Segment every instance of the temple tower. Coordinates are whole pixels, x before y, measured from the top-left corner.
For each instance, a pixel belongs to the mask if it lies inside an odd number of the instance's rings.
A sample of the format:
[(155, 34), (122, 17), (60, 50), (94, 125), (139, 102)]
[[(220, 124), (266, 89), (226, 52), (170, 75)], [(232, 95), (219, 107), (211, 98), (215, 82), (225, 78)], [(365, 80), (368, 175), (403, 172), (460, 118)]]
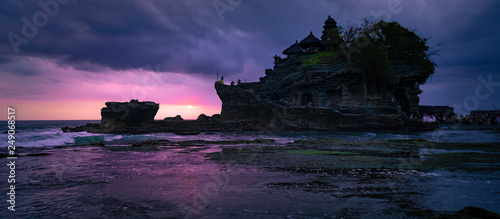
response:
[(321, 41), (326, 50), (336, 50), (338, 49), (341, 42), (341, 40), (339, 36), (339, 30), (336, 21), (328, 15), (328, 19), (323, 23), (325, 23), (323, 27), (325, 29), (322, 31), (323, 35), (321, 37)]

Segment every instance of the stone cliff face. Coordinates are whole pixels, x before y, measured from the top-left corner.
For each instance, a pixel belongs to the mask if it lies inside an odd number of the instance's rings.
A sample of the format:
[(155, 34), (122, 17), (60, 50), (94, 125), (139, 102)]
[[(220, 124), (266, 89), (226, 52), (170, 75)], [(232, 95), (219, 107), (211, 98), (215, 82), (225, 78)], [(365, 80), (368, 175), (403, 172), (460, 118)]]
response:
[(154, 121), (154, 117), (159, 109), (159, 104), (152, 102), (140, 102), (137, 100), (132, 100), (129, 102), (106, 102), (106, 107), (101, 109), (101, 113), (102, 119), (101, 118), (100, 128), (106, 130), (113, 131), (116, 129), (121, 129), (134, 127), (141, 128), (147, 128), (151, 127)]
[[(303, 45), (301, 54), (300, 44), (296, 43), (283, 52), (288, 56), (284, 60), (276, 56), (274, 69), (266, 69), (266, 76), (261, 78), (261, 82), (249, 83), (240, 83), (236, 85), (225, 85), (219, 81), (215, 83), (215, 88), (222, 102), (221, 120), (229, 120), (248, 121), (258, 129), (286, 130), (426, 130), (435, 128), (437, 124), (427, 123), (409, 117), (420, 118), (418, 94), (422, 92), (419, 88), (417, 81), (423, 73), (423, 68), (402, 62), (391, 66), (394, 73), (385, 78), (383, 82), (374, 80), (370, 73), (355, 62), (346, 62), (340, 56), (333, 59), (330, 63), (304, 65), (305, 61), (310, 54), (321, 51), (322, 47), (315, 44), (314, 51), (306, 47), (310, 44)], [(302, 41), (316, 42), (312, 34)], [(323, 45), (323, 48), (339, 46)]]
[(273, 130), (277, 131), (286, 130), (394, 130), (411, 131), (432, 129), (436, 125), (409, 118), (409, 114), (418, 115), (419, 89), (412, 86), (410, 72), (393, 78), (393, 84), (381, 87), (367, 80), (359, 69), (346, 65), (325, 65), (300, 68), (295, 72), (289, 72), (280, 76), (278, 71), (271, 71), (269, 79), (263, 82), (239, 84), (233, 86), (215, 82), (215, 88), (222, 102), (221, 119), (228, 120), (246, 121), (254, 124), (256, 130)]

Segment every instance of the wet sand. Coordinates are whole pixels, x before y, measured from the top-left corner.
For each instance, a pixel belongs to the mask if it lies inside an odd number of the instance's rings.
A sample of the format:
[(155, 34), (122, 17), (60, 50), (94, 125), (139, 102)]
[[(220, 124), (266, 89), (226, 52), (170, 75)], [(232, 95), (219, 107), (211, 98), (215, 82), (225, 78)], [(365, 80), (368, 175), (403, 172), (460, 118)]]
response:
[(133, 145), (111, 146), (75, 146), (56, 148), (26, 148), (18, 159), (17, 205), (15, 215), (19, 218), (87, 217), (126, 218), (350, 218), (404, 218), (441, 216), (447, 214), (452, 215), (467, 206), (474, 206), (500, 213), (500, 149), (496, 143), (436, 143), (422, 140), (345, 141), (334, 139), (318, 139), (281, 143), (266, 139), (238, 141), (149, 141)]

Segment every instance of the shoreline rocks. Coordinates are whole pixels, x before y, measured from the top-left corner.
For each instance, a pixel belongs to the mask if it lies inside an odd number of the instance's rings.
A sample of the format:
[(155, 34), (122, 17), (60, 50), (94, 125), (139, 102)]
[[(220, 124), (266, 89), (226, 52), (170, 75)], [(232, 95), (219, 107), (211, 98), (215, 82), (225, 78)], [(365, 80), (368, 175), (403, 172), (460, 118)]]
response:
[(178, 115), (174, 117), (167, 117), (163, 119), (166, 121), (183, 121), (184, 119), (179, 115)]

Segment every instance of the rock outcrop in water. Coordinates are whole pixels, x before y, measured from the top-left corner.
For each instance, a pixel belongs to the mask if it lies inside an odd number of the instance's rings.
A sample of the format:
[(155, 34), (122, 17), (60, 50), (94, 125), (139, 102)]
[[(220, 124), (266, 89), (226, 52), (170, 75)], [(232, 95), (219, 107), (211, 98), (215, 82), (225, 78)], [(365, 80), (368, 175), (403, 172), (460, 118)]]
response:
[(106, 102), (106, 107), (101, 109), (101, 113), (102, 119), (101, 118), (100, 128), (104, 130), (110, 130), (132, 128), (148, 128), (152, 127), (154, 122), (154, 118), (156, 114), (159, 109), (159, 104), (152, 102), (147, 101), (143, 102), (139, 102), (138, 100), (132, 100), (129, 102)]
[[(381, 71), (377, 60), (366, 64), (361, 55), (351, 57), (346, 54), (353, 53), (341, 38), (335, 21), (330, 16), (325, 24), (321, 40), (315, 37), (312, 33), (303, 40), (294, 44), (284, 51), (286, 58), (275, 56), (275, 64), (273, 69), (267, 69), (260, 82), (226, 85), (219, 81), (215, 83), (215, 88), (222, 102), (221, 120), (249, 122), (257, 130), (373, 130), (383, 131), (387, 130), (418, 131), (434, 129), (438, 124), (424, 122), (420, 119), (418, 94), (422, 92), (419, 87), (431, 73), (426, 67), (410, 58), (397, 58), (386, 62), (392, 64)], [(392, 49), (387, 41), (385, 36), (379, 43), (387, 48)], [(397, 29), (401, 26), (391, 23), (382, 23)], [(389, 57), (395, 54), (389, 50)], [(403, 37), (411, 33), (408, 31)], [(371, 39), (376, 43), (377, 39)], [(371, 46), (365, 46), (368, 50)]]
[(185, 120), (179, 115), (174, 116), (176, 117), (167, 117), (163, 119), (166, 121), (181, 121)]

